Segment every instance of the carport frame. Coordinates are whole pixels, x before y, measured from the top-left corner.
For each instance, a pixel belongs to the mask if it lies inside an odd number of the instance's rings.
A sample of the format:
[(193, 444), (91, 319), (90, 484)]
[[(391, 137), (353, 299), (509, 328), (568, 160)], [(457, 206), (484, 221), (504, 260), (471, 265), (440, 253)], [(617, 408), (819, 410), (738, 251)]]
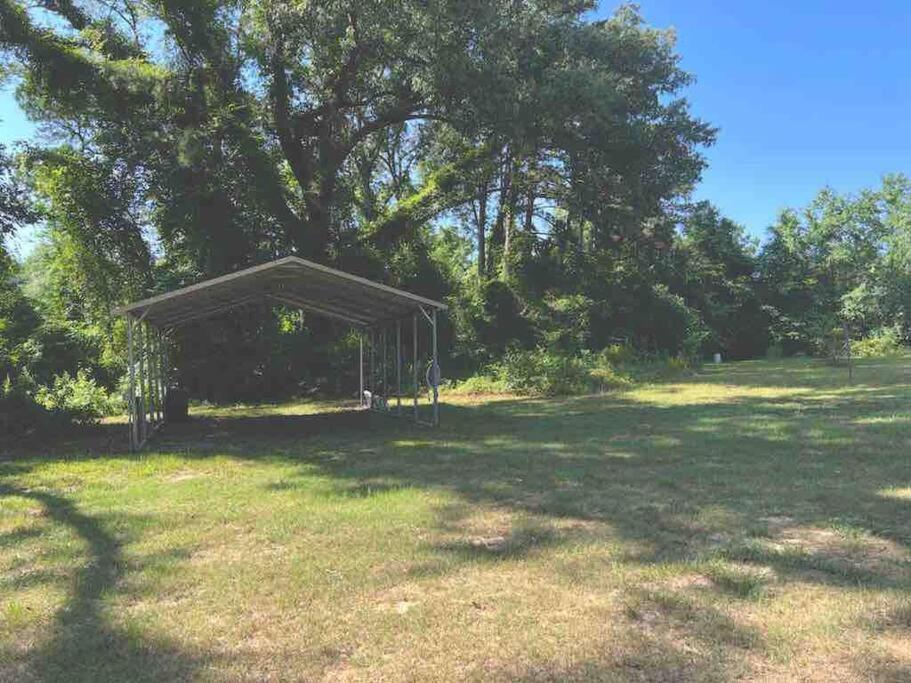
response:
[[(413, 417), (416, 424), (439, 426), (439, 385), (441, 377), (438, 353), (438, 312), (448, 310), (445, 304), (294, 256), (289, 256), (138, 301), (115, 309), (112, 313), (125, 317), (127, 328), (128, 378), (128, 423), (131, 450), (139, 450), (165, 422), (164, 406), (170, 377), (168, 355), (169, 334), (176, 328), (223, 313), (240, 306), (263, 302), (293, 307), (306, 313), (342, 321), (357, 330), (359, 338), (359, 407), (402, 417), (402, 323), (410, 318), (412, 322), (412, 347)], [(419, 317), (430, 327), (430, 360), (424, 378), (432, 394), (431, 420), (421, 420), (419, 410)], [(387, 333), (395, 327), (395, 411), (390, 405), (386, 370), (388, 358)], [(382, 392), (377, 391), (378, 380), (376, 369), (377, 335), (382, 339)], [(365, 343), (369, 348), (370, 373), (365, 377)]]

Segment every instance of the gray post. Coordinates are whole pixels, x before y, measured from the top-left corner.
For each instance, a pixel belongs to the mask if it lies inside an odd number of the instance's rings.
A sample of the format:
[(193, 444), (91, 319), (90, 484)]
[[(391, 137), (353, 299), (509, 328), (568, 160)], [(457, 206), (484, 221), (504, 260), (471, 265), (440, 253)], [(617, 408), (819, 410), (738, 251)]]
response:
[(146, 330), (148, 365), (149, 389), (149, 421), (153, 427), (157, 424), (157, 404), (158, 400), (157, 391), (157, 364), (155, 361), (156, 350), (153, 330), (151, 325), (147, 325)]
[(157, 421), (157, 365), (155, 361), (156, 350), (154, 340), (154, 334), (151, 325), (148, 325), (146, 329), (146, 337), (148, 352), (149, 402), (149, 420), (153, 427)]
[(136, 450), (138, 443), (138, 422), (135, 415), (135, 371), (133, 347), (133, 336), (132, 332), (133, 324), (132, 316), (126, 315), (127, 331), (128, 360), (129, 372), (128, 406), (128, 421), (130, 433), (130, 451)]
[(388, 402), (387, 366), (387, 359), (388, 355), (387, 348), (387, 331), (385, 327), (381, 331), (381, 339), (382, 361), (381, 365), (382, 379), (382, 393), (384, 402)]
[(160, 358), (160, 362), (162, 382), (161, 393), (161, 420), (164, 422), (166, 418), (166, 405), (167, 393), (169, 386), (169, 372), (167, 358), (167, 344), (165, 336), (163, 332), (159, 330)]
[(397, 413), (401, 416), (401, 396), (402, 388), (401, 367), (402, 363), (401, 352), (401, 321), (400, 319), (396, 321), (396, 367), (397, 389), (396, 395)]
[(159, 388), (159, 369), (157, 359), (158, 348), (154, 333), (154, 329), (151, 325), (149, 328), (150, 353), (150, 357), (149, 361), (151, 370), (150, 375), (152, 379), (153, 400), (152, 405), (152, 418), (153, 424), (157, 424), (158, 418)]
[(144, 357), (145, 351), (142, 328), (142, 322), (140, 321), (137, 328), (139, 371), (139, 380), (140, 400), (137, 412), (139, 416), (139, 446), (144, 441), (146, 434), (146, 414), (145, 375), (145, 361)]
[(375, 380), (376, 376), (375, 367), (375, 332), (372, 327), (370, 330), (370, 362), (369, 385), (369, 390), (371, 394), (371, 398), (369, 406), (372, 410), (373, 406), (373, 400), (376, 393)]
[(156, 327), (156, 346), (157, 352), (156, 356), (158, 385), (158, 418), (160, 423), (164, 421), (164, 396), (165, 382), (163, 360), (163, 346), (161, 332)]
[(364, 407), (364, 383), (363, 360), (363, 330), (359, 334), (359, 406)]
[(438, 427), (439, 421), (438, 388), (440, 373), (437, 349), (437, 311), (434, 307), (432, 314), (432, 371), (431, 369), (433, 400), (433, 424)]
[(413, 406), (415, 423), (419, 420), (418, 409), (418, 335), (417, 312), (413, 316)]

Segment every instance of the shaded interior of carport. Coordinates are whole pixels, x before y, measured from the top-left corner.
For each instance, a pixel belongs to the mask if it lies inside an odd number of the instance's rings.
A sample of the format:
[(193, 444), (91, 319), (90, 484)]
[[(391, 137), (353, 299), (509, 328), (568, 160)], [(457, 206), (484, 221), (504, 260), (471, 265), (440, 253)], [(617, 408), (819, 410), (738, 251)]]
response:
[[(139, 449), (165, 420), (165, 403), (170, 382), (169, 341), (171, 332), (181, 326), (218, 315), (237, 307), (257, 303), (282, 305), (347, 323), (359, 332), (359, 403), (361, 407), (396, 415), (411, 415), (416, 422), (433, 426), (439, 424), (438, 388), (440, 379), (437, 345), (437, 313), (447, 308), (442, 303), (293, 256), (289, 256), (129, 304), (114, 311), (127, 319), (129, 380), (128, 403), (130, 446)], [(412, 375), (411, 409), (402, 403), (403, 368), (409, 364)], [(422, 381), (431, 393), (430, 415), (422, 419), (418, 397)], [(429, 328), (428, 358), (419, 358), (419, 330)], [(411, 336), (411, 359), (403, 359), (403, 335)]]

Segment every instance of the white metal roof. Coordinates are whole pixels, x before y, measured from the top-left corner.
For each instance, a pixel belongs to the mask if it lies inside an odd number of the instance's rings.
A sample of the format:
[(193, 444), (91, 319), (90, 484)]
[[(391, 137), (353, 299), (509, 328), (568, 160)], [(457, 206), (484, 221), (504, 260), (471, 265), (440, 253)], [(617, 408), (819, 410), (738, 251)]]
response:
[(114, 310), (114, 314), (143, 319), (160, 328), (173, 327), (253, 302), (271, 302), (298, 308), (308, 312), (364, 326), (405, 317), (424, 307), (446, 310), (442, 303), (294, 256), (281, 259), (211, 279), (170, 292), (138, 301)]

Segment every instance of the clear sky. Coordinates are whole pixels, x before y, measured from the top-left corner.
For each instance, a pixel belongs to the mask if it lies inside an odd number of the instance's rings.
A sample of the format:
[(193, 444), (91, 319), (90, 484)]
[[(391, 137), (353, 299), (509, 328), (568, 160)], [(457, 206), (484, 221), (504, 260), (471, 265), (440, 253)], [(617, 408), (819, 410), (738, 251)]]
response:
[[(717, 144), (706, 153), (710, 164), (695, 195), (713, 201), (728, 216), (745, 225), (752, 234), (761, 235), (783, 207), (806, 205), (820, 188), (826, 185), (848, 193), (877, 184), (884, 173), (901, 172), (911, 175), (911, 0), (770, 0), (763, 2), (740, 0), (641, 0), (640, 7), (650, 25), (676, 28), (682, 65), (698, 79), (687, 94), (695, 113), (720, 128)], [(601, 10), (608, 11), (619, 3), (604, 4)]]
[[(683, 67), (698, 78), (687, 94), (695, 113), (720, 128), (717, 145), (706, 152), (710, 164), (695, 195), (713, 201), (726, 215), (745, 225), (750, 233), (760, 237), (782, 207), (805, 205), (825, 184), (845, 193), (876, 185), (883, 174), (893, 172), (911, 173), (911, 0), (790, 0), (749, 1), (745, 0), (641, 0), (640, 7), (650, 25), (676, 28)], [(0, 91), (0, 144), (29, 137), (35, 129), (25, 120), (8, 87)], [(599, 14), (605, 15), (619, 3), (604, 0)], [(19, 251), (28, 250), (29, 236), (21, 236)]]

